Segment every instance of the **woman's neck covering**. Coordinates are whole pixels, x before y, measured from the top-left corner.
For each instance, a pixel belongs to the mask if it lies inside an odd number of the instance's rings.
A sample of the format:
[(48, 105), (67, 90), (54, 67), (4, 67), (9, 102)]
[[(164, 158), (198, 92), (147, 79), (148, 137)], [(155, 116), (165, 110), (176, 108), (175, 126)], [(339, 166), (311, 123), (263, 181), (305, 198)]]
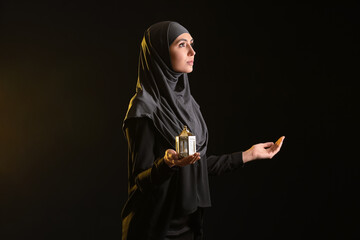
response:
[[(126, 129), (126, 121), (131, 118), (148, 117), (153, 121), (155, 127), (172, 148), (175, 149), (175, 136), (179, 135), (185, 124), (196, 137), (197, 151), (204, 157), (206, 153), (208, 137), (207, 127), (200, 110), (199, 106), (191, 95), (188, 77), (186, 73), (175, 72), (171, 66), (169, 47), (174, 40), (180, 35), (189, 32), (177, 22), (165, 21), (154, 24), (145, 31), (141, 44), (138, 71), (138, 77), (136, 89), (136, 93), (131, 100), (129, 106), (124, 122), (123, 128)], [(211, 205), (208, 185), (207, 166), (206, 161), (199, 161), (195, 164), (180, 168), (179, 175), (179, 201), (180, 214), (187, 214), (196, 210), (197, 206), (206, 207)]]

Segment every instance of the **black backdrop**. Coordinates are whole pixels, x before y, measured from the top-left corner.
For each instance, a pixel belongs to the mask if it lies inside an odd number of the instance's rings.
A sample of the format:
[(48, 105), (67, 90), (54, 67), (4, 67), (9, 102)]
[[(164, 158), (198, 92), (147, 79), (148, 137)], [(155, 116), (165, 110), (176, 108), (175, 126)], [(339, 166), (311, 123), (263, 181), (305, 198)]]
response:
[(294, 4), (225, 1), (200, 3), (176, 2), (64, 1), (44, 1), (2, 2), (0, 10), (0, 187), (0, 239), (121, 239), (121, 209), (127, 198), (127, 147), (121, 128), (128, 102), (135, 90), (139, 46), (143, 32), (150, 25), (161, 20), (175, 20), (188, 28), (195, 40), (196, 60), (194, 70), (190, 75), (192, 93), (200, 104), (210, 132), (209, 155), (245, 150), (255, 143), (275, 140), (282, 135), (286, 136), (282, 151), (273, 160), (255, 161), (234, 172), (210, 179), (213, 207), (205, 211), (205, 239), (266, 239), (273, 237), (284, 239), (307, 239), (311, 237), (346, 239), (358, 238), (359, 214), (357, 193), (359, 172), (357, 123), (355, 119), (359, 112), (355, 101), (359, 77), (359, 4), (331, 3), (320, 5), (300, 3)]

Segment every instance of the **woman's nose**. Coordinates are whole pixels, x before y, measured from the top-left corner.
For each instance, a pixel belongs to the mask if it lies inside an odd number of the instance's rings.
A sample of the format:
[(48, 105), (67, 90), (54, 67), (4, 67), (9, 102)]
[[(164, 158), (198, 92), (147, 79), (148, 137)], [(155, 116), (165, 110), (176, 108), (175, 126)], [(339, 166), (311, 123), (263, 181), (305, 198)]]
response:
[(188, 54), (190, 56), (194, 56), (196, 53), (194, 50), (192, 46), (190, 46)]

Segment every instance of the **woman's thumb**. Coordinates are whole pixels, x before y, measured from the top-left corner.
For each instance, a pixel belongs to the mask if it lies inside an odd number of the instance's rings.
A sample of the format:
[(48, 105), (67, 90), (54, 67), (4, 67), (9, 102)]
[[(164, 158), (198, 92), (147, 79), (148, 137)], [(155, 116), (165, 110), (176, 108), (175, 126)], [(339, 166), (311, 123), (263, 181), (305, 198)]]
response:
[(268, 148), (274, 145), (274, 143), (272, 142), (267, 142), (262, 144), (264, 145), (263, 146), (264, 148)]
[(166, 151), (166, 155), (168, 159), (177, 160), (178, 160), (178, 154), (175, 150), (171, 149), (167, 149)]

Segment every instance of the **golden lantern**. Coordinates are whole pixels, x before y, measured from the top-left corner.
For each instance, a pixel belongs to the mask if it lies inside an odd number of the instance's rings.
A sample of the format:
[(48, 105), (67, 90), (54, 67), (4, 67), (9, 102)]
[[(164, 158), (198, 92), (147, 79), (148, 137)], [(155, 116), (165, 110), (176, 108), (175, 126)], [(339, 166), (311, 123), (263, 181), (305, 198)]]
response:
[(184, 126), (184, 128), (178, 137), (177, 135), (176, 138), (176, 151), (179, 155), (179, 159), (192, 155), (195, 153), (196, 153), (196, 136), (193, 135), (187, 128), (187, 126)]

